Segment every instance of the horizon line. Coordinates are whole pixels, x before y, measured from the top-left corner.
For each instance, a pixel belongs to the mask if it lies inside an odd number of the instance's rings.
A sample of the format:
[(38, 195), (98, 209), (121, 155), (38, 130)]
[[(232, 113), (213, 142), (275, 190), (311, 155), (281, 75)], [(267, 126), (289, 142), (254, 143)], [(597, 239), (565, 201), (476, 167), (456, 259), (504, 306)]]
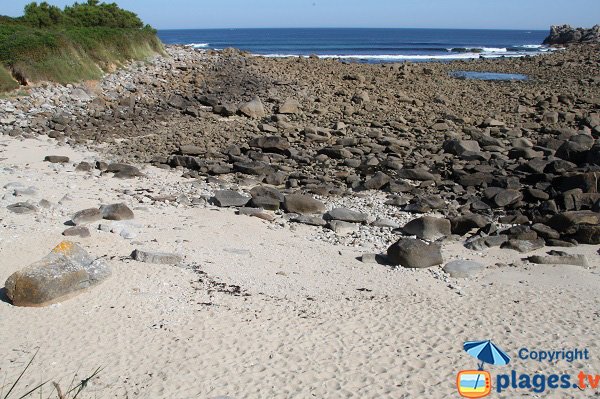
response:
[(417, 27), (370, 27), (366, 26), (358, 27), (343, 27), (345, 26), (336, 27), (332, 26), (328, 27), (309, 27), (306, 26), (302, 27), (224, 27), (214, 28), (216, 27), (208, 28), (155, 28), (158, 30), (232, 30), (274, 29), (272, 30), (279, 29), (374, 29), (389, 30), (393, 29), (432, 30), (487, 30), (491, 31), (493, 30), (516, 31), (549, 31), (550, 28), (543, 29), (537, 28), (449, 28), (445, 27), (439, 28)]

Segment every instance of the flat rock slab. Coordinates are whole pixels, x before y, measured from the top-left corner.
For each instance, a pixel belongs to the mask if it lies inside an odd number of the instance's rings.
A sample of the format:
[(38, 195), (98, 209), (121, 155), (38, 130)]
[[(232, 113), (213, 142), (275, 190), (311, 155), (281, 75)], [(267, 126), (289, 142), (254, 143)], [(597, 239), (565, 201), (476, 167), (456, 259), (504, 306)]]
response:
[(283, 137), (275, 136), (262, 136), (254, 139), (250, 141), (249, 145), (252, 147), (256, 147), (260, 148), (265, 152), (273, 152), (278, 153), (285, 154), (290, 147), (290, 144), (287, 138)]
[(300, 214), (315, 214), (322, 213), (326, 210), (325, 206), (322, 202), (315, 199), (310, 196), (301, 194), (292, 194), (285, 196), (284, 202), (284, 207), (287, 212), (295, 213)]
[(70, 161), (69, 157), (65, 156), (49, 155), (50, 156), (46, 156), (44, 160), (45, 162), (56, 163), (67, 163)]
[(571, 265), (580, 266), (588, 268), (589, 264), (587, 258), (583, 255), (563, 255), (559, 256), (532, 256), (526, 259), (530, 262), (537, 264), (555, 265), (559, 264), (566, 265)]
[(454, 278), (467, 278), (472, 277), (479, 272), (487, 267), (480, 263), (472, 261), (464, 260), (456, 260), (448, 263), (444, 266), (443, 270), (447, 273)]
[(67, 229), (63, 231), (62, 235), (66, 237), (74, 237), (87, 238), (91, 236), (91, 234), (88, 228), (83, 226), (76, 226)]
[(76, 226), (92, 223), (98, 221), (102, 219), (102, 214), (99, 209), (95, 208), (89, 208), (76, 212), (73, 216), (71, 220)]
[(383, 228), (396, 229), (400, 227), (400, 225), (391, 219), (380, 218), (371, 223), (371, 226), (376, 227)]
[(241, 207), (240, 209), (239, 207), (237, 214), (242, 215), (259, 218), (260, 219), (268, 221), (274, 221), (276, 218), (276, 216), (270, 213), (265, 212), (263, 208)]
[(535, 250), (543, 248), (545, 246), (545, 242), (543, 239), (529, 240), (510, 239), (505, 243), (501, 245), (501, 248), (506, 249), (511, 249), (517, 251), (521, 253), (526, 253), (531, 252)]
[(131, 255), (133, 259), (140, 262), (158, 264), (177, 264), (182, 262), (183, 258), (179, 255), (171, 253), (157, 252), (147, 251), (136, 249)]
[(114, 178), (126, 179), (143, 176), (143, 173), (136, 167), (132, 165), (118, 163), (114, 163), (107, 166), (105, 172), (114, 173)]
[(299, 215), (299, 216), (291, 218), (290, 221), (292, 222), (304, 224), (314, 226), (318, 226), (323, 227), (327, 225), (327, 223), (322, 217), (318, 216), (313, 216)]
[(189, 155), (196, 156), (201, 154), (205, 151), (199, 146), (193, 145), (181, 145), (179, 149), (179, 153), (183, 155)]
[(220, 190), (215, 192), (213, 199), (216, 205), (220, 207), (241, 207), (245, 206), (249, 202), (251, 198), (245, 196), (233, 190)]
[(105, 205), (101, 206), (99, 210), (101, 214), (103, 219), (110, 220), (120, 221), (121, 220), (129, 220), (134, 218), (134, 214), (132, 210), (128, 206), (123, 203), (119, 203), (117, 204)]
[(24, 187), (18, 187), (14, 189), (13, 195), (17, 197), (22, 196), (34, 196), (38, 194), (38, 190), (35, 186), (31, 186), (26, 188)]
[(337, 234), (340, 235), (345, 235), (350, 234), (359, 230), (359, 226), (357, 224), (338, 220), (334, 220), (328, 223), (329, 228)]
[(103, 281), (111, 275), (110, 267), (101, 259), (94, 259), (82, 248), (76, 244), (68, 241), (63, 241), (53, 249), (51, 253), (39, 261), (15, 273), (8, 278), (5, 284), (7, 296), (15, 306), (44, 306), (58, 301), (95, 285)]
[(344, 208), (336, 208), (326, 213), (325, 218), (326, 220), (342, 221), (352, 223), (365, 223), (368, 219), (368, 215), (348, 209)]
[(11, 212), (18, 214), (26, 214), (33, 213), (37, 212), (37, 208), (33, 205), (28, 203), (22, 202), (18, 203), (17, 203), (7, 206), (7, 209)]

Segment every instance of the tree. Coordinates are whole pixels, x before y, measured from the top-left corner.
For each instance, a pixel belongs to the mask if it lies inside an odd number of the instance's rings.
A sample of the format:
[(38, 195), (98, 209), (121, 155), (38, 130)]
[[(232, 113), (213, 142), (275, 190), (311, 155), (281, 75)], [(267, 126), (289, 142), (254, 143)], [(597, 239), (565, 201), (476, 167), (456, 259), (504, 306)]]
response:
[(66, 26), (87, 27), (104, 27), (117, 28), (140, 29), (144, 28), (144, 25), (140, 18), (134, 13), (120, 8), (116, 3), (105, 3), (98, 0), (88, 0), (81, 4), (76, 2), (71, 6), (65, 6), (64, 11), (57, 7), (49, 5), (46, 1), (41, 3), (33, 2), (25, 6), (24, 15), (20, 20), (24, 23), (33, 27), (44, 28), (60, 25)]
[(46, 2), (43, 2), (38, 5), (35, 1), (25, 6), (23, 20), (25, 23), (34, 27), (48, 27), (62, 23), (64, 18), (63, 13), (60, 8), (50, 5)]
[(145, 26), (139, 17), (135, 13), (119, 8), (116, 3), (101, 3), (97, 0), (89, 0), (83, 4), (76, 3), (71, 6), (65, 7), (64, 12), (65, 16), (69, 19), (69, 23), (76, 26), (91, 27), (104, 26), (102, 27), (125, 28), (131, 28), (140, 29)]

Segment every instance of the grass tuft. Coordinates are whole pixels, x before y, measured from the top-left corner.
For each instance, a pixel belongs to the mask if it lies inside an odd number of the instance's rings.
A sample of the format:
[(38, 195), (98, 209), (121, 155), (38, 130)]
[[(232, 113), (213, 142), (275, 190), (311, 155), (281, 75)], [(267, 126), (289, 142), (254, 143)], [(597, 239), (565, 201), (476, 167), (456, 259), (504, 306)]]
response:
[(0, 92), (6, 92), (11, 91), (16, 89), (20, 86), (18, 82), (14, 79), (9, 71), (5, 68), (0, 65)]
[[(39, 396), (42, 397), (42, 389), (49, 381), (42, 382), (23, 394), (16, 394), (12, 395), (23, 377), (32, 364), (39, 351), (39, 348), (34, 354), (26, 366), (22, 371), (14, 382), (10, 386), (5, 396), (4, 393), (4, 388), (8, 386), (8, 384), (3, 384), (0, 388), (0, 399), (23, 399), (39, 393)], [(76, 377), (74, 376), (67, 392), (63, 394), (61, 387), (57, 382), (53, 382), (52, 384), (54, 388), (50, 395), (55, 392), (58, 399), (76, 399), (87, 386), (90, 381), (99, 375), (99, 374), (104, 368), (98, 367), (90, 376), (81, 380), (79, 384), (73, 386)]]

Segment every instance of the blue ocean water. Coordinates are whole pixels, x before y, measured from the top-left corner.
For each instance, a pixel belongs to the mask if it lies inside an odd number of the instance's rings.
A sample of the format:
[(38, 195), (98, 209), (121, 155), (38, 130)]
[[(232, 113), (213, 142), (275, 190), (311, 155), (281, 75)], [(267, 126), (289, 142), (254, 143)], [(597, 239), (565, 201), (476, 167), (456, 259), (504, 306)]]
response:
[(536, 30), (473, 30), (451, 29), (383, 29), (339, 28), (287, 28), (285, 29), (254, 29), (160, 30), (158, 34), (163, 43), (189, 45), (198, 49), (221, 49), (232, 47), (247, 51), (254, 54), (275, 57), (317, 55), (324, 58), (338, 58), (369, 62), (416, 60), (444, 60), (486, 57), (513, 57), (538, 54), (550, 50), (540, 44), (549, 32)]

